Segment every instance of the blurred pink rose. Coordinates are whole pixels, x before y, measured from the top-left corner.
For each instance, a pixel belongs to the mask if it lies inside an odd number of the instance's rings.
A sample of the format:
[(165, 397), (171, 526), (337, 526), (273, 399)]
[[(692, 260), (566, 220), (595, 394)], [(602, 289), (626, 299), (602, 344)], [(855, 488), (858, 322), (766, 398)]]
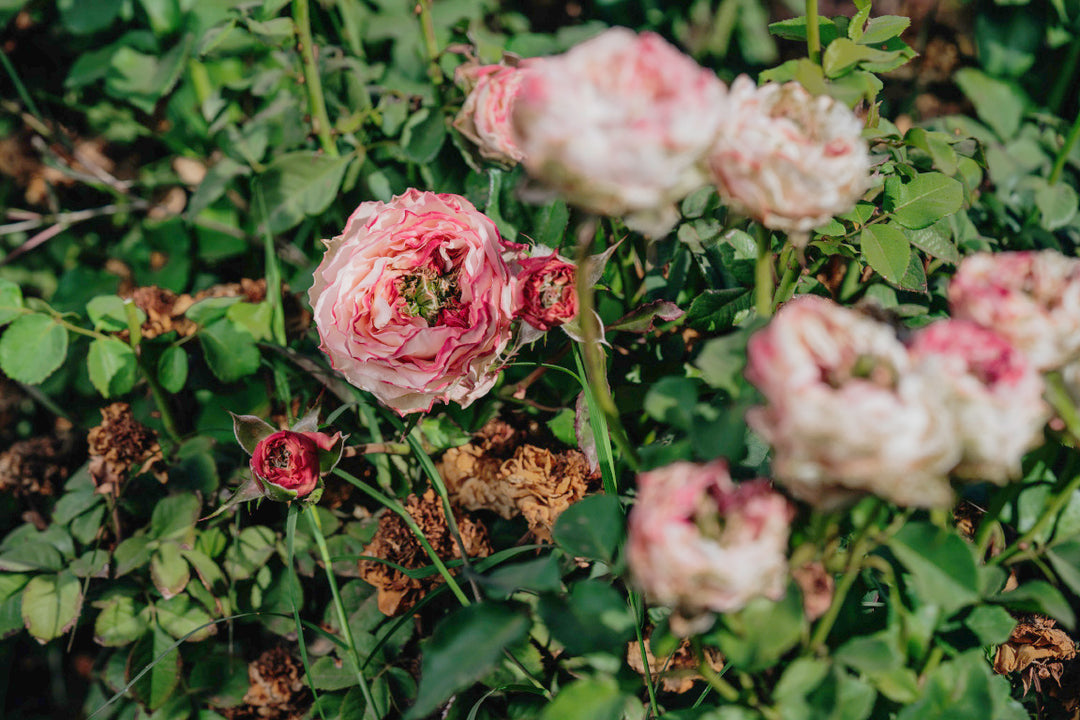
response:
[(522, 160), (523, 155), (515, 140), (511, 118), (514, 102), (520, 89), (524, 68), (501, 65), (481, 65), (470, 63), (458, 67), (455, 73), (455, 81), (466, 88), (468, 94), (460, 111), (454, 121), (454, 127), (476, 146), (484, 158), (508, 165), (516, 164)]
[(746, 376), (764, 395), (768, 404), (748, 411), (747, 422), (773, 446), (773, 468), (777, 481), (802, 500), (820, 508), (836, 508), (869, 492), (899, 504), (923, 507), (948, 506), (954, 498), (947, 475), (961, 458), (961, 447), (943, 399), (932, 392), (924, 377), (912, 371), (906, 350), (890, 327), (824, 298), (806, 295), (786, 303), (767, 327), (753, 336), (749, 343)]
[(309, 295), (324, 353), (350, 383), (373, 394), (400, 414), (430, 410), (433, 403), (454, 401), (465, 407), (491, 389), (500, 368), (500, 356), (510, 341), (516, 288), (502, 253), (513, 253), (513, 247), (502, 240), (493, 222), (460, 196), (410, 190), (388, 202), (363, 202), (351, 216), (342, 234), (326, 242), (328, 250), (316, 271)]
[(534, 327), (545, 332), (571, 320), (577, 315), (576, 270), (573, 264), (551, 250), (550, 254), (533, 257), (523, 257), (517, 261), (517, 270), (518, 305), (521, 318)]
[(953, 317), (972, 321), (1001, 335), (1024, 354), (1038, 370), (1058, 369), (1080, 357), (1080, 261), (1052, 250), (1031, 251), (976, 254), (963, 259), (949, 287), (948, 296)]
[(848, 108), (829, 96), (813, 96), (797, 83), (770, 83), (758, 88), (749, 77), (739, 76), (728, 92), (729, 119), (723, 124), (709, 157), (709, 168), (723, 198), (735, 208), (771, 229), (804, 233), (853, 208), (857, 200), (869, 186), (870, 162), (867, 145), (861, 136), (863, 124)]
[(558, 56), (533, 60), (522, 83), (513, 118), (528, 173), (572, 203), (596, 213), (623, 217), (628, 227), (656, 237), (665, 235), (679, 218), (674, 203), (708, 182), (704, 156), (714, 139), (725, 112), (725, 88), (712, 72), (704, 69), (654, 33), (637, 34), (627, 28), (612, 28)]
[(945, 398), (963, 445), (963, 459), (954, 473), (964, 477), (1001, 483), (1020, 475), (1022, 455), (1043, 442), (1043, 427), (1050, 416), (1050, 408), (1043, 399), (1044, 384), (1041, 377), (1021, 353), (999, 335), (969, 322), (960, 320), (943, 320), (916, 331), (909, 345), (909, 352), (934, 393)]
[(652, 601), (675, 608), (680, 623), (673, 622), (673, 629), (682, 634), (704, 631), (712, 622), (706, 613), (734, 611), (759, 595), (778, 600), (784, 593), (788, 578), (787, 547), (793, 508), (783, 496), (773, 490), (766, 479), (734, 484), (723, 460), (701, 465), (681, 461), (638, 476), (638, 495), (629, 517), (627, 559), (636, 582)]

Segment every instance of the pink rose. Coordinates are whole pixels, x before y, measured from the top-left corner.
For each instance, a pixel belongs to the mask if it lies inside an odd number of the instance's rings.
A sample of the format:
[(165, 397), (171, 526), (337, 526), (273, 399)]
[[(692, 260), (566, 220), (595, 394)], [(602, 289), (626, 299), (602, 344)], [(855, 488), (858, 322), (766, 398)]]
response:
[(849, 210), (869, 186), (870, 161), (866, 142), (861, 138), (863, 123), (846, 107), (829, 96), (812, 96), (798, 83), (756, 85), (749, 77), (741, 76), (734, 81), (728, 93), (729, 120), (723, 124), (709, 157), (709, 168), (723, 198), (736, 209), (772, 229), (804, 233)]
[(962, 476), (1001, 483), (1020, 475), (1022, 455), (1043, 442), (1043, 427), (1050, 416), (1050, 408), (1043, 399), (1044, 384), (1040, 376), (1021, 353), (999, 335), (964, 320), (942, 320), (917, 331), (909, 344), (909, 352), (935, 393), (945, 397), (964, 449), (961, 464), (954, 472)]
[(785, 498), (771, 489), (767, 479), (734, 484), (723, 460), (702, 465), (681, 461), (638, 476), (638, 495), (628, 519), (627, 562), (635, 580), (652, 601), (675, 608), (673, 629), (683, 635), (706, 630), (712, 621), (707, 612), (732, 612), (759, 595), (778, 600), (784, 594), (788, 576), (787, 549), (792, 509)]
[(460, 111), (454, 121), (454, 127), (476, 146), (483, 157), (503, 164), (512, 165), (522, 161), (523, 155), (515, 140), (511, 116), (513, 105), (521, 86), (524, 68), (495, 65), (479, 65), (471, 63), (457, 67), (455, 74), (455, 82), (466, 87), (468, 94)]
[(517, 302), (521, 319), (544, 332), (576, 318), (578, 305), (575, 283), (576, 271), (575, 266), (552, 251), (550, 255), (522, 258), (517, 261), (519, 269), (517, 274), (518, 286)]
[(974, 322), (999, 334), (1024, 353), (1037, 370), (1056, 370), (1080, 357), (1080, 261), (1052, 250), (1039, 251), (980, 253), (964, 258), (949, 287), (948, 294), (953, 317)]
[(273, 498), (276, 490), (281, 490), (297, 498), (303, 498), (311, 493), (317, 485), (320, 477), (320, 450), (330, 452), (339, 439), (320, 432), (296, 432), (285, 430), (271, 434), (256, 445), (249, 464), (253, 477), (267, 495)]
[(629, 227), (653, 236), (665, 235), (678, 219), (675, 203), (709, 181), (703, 161), (724, 116), (725, 87), (711, 71), (705, 70), (654, 33), (637, 34), (625, 28), (612, 28), (558, 56), (531, 60), (515, 105), (513, 119), (527, 172), (569, 201), (593, 212), (623, 217)]
[(493, 222), (460, 196), (410, 190), (388, 202), (363, 202), (351, 216), (342, 234), (326, 242), (328, 250), (316, 271), (309, 295), (323, 350), (333, 365), (351, 384), (368, 391), (400, 414), (430, 410), (434, 402), (456, 402), (465, 407), (491, 390), (501, 365), (501, 354), (510, 342), (516, 287), (502, 253), (513, 253), (513, 247), (502, 240)]
[(821, 508), (835, 508), (870, 492), (899, 504), (922, 507), (949, 506), (954, 498), (947, 475), (961, 458), (961, 446), (943, 398), (933, 392), (923, 375), (913, 372), (906, 350), (890, 327), (821, 297), (804, 295), (784, 305), (766, 328), (754, 335), (749, 342), (746, 376), (765, 396), (767, 405), (749, 410), (746, 421), (773, 446), (773, 468), (777, 481), (802, 500)]

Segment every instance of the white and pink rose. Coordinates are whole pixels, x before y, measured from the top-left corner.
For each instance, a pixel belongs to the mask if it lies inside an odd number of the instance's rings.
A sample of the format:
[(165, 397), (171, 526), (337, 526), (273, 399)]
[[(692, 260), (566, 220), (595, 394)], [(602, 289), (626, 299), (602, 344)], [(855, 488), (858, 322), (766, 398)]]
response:
[(351, 216), (342, 234), (326, 242), (326, 254), (316, 270), (309, 296), (322, 348), (332, 364), (351, 384), (368, 391), (400, 414), (427, 411), (437, 402), (455, 402), (465, 407), (488, 392), (494, 384), (511, 338), (517, 288), (504, 254), (512, 254), (515, 247), (504, 241), (492, 221), (461, 196), (410, 190), (388, 202), (363, 202)]
[(455, 73), (455, 81), (464, 87), (468, 93), (461, 109), (454, 121), (454, 127), (473, 143), (484, 158), (507, 165), (514, 165), (522, 160), (523, 154), (515, 138), (512, 120), (512, 111), (526, 70), (524, 66), (515, 67), (506, 65), (480, 65), (474, 61), (458, 67)]

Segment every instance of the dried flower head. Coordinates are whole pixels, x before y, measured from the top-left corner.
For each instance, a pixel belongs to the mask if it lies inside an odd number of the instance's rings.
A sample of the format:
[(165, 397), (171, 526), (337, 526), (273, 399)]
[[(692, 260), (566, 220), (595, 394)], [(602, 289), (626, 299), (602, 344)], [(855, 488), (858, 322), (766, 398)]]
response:
[(994, 671), (1000, 674), (1020, 673), (1025, 695), (1032, 686), (1041, 693), (1043, 681), (1052, 680), (1059, 686), (1064, 669), (1063, 663), (1076, 657), (1076, 645), (1067, 633), (1057, 627), (1054, 619), (1039, 615), (1033, 615), (1020, 620), (1012, 632), (1008, 641), (998, 647), (994, 662)]
[(167, 481), (167, 471), (164, 464), (162, 452), (155, 432), (135, 420), (130, 407), (127, 403), (117, 402), (101, 409), (103, 422), (89, 431), (88, 439), (90, 459), (89, 471), (97, 487), (97, 491), (104, 494), (117, 493), (133, 468), (140, 472), (151, 471), (160, 482)]
[(250, 685), (240, 705), (220, 710), (228, 720), (302, 720), (310, 707), (312, 698), (304, 679), (303, 665), (284, 647), (277, 647), (263, 653), (247, 667)]
[[(654, 682), (660, 681), (663, 690), (679, 694), (689, 691), (697, 680), (703, 679), (699, 671), (699, 660), (692, 648), (689, 639), (685, 639), (671, 652), (659, 658), (654, 655), (651, 645), (652, 630), (644, 640), (644, 644), (650, 673)], [(639, 644), (635, 641), (628, 644), (626, 660), (631, 669), (643, 676), (646, 674)], [(723, 670), (725, 663), (721, 653), (705, 645), (702, 649), (705, 661), (713, 671), (718, 672)]]

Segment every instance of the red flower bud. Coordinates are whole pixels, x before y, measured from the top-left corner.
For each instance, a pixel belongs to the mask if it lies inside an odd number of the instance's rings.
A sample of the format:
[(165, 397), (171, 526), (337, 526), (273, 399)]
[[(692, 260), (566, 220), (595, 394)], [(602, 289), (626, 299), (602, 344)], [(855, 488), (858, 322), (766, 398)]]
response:
[(575, 266), (559, 258), (556, 253), (546, 256), (519, 259), (521, 271), (518, 276), (518, 294), (519, 316), (526, 322), (540, 330), (546, 331), (570, 321), (577, 315), (578, 303), (575, 285)]
[(288, 495), (301, 499), (314, 491), (320, 476), (320, 450), (330, 451), (338, 439), (319, 432), (295, 432), (286, 430), (276, 432), (257, 443), (250, 461), (250, 469), (255, 480), (269, 496), (273, 497), (277, 490), (283, 490)]

